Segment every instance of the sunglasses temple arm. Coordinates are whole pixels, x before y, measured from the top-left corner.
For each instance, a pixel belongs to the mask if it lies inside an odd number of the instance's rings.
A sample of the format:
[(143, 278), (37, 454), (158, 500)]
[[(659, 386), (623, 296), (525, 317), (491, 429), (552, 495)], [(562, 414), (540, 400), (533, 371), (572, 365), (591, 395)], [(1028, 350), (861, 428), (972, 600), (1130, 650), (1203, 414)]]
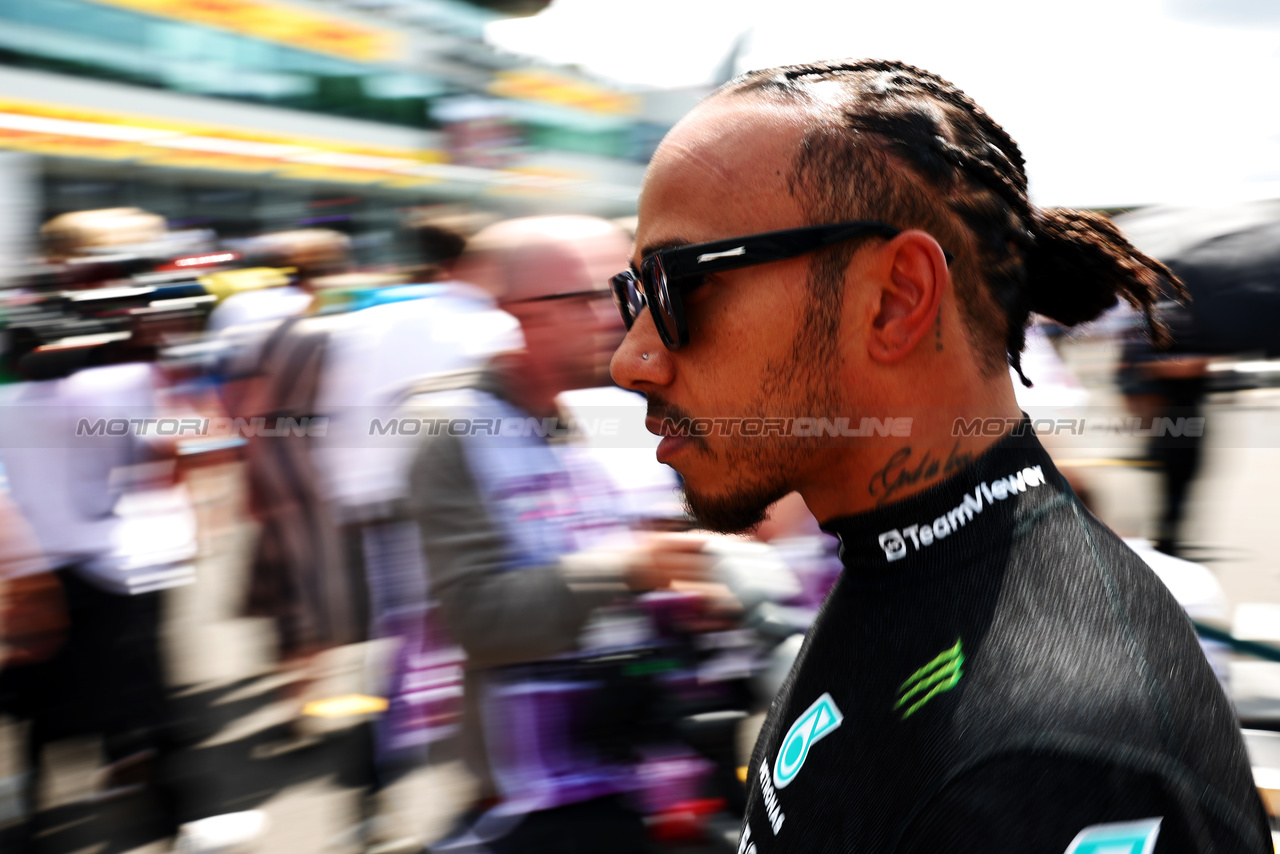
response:
[[(683, 249), (664, 260), (668, 274), (672, 276), (721, 272), (754, 265), (789, 259), (845, 240), (874, 235), (893, 237), (900, 233), (899, 229), (880, 223), (836, 227), (822, 231), (805, 229), (755, 237), (749, 240), (724, 240)], [(740, 248), (745, 251), (729, 255)]]

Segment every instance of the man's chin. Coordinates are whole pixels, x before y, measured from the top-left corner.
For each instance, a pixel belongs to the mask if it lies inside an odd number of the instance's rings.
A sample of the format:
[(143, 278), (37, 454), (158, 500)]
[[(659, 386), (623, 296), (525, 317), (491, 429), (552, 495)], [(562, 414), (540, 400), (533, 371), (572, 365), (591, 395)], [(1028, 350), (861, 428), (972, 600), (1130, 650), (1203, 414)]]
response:
[(689, 488), (687, 482), (684, 493), (686, 510), (703, 529), (724, 534), (737, 534), (751, 532), (764, 521), (769, 507), (787, 492), (783, 491), (776, 495), (771, 492), (748, 493), (740, 492), (723, 495), (708, 495)]

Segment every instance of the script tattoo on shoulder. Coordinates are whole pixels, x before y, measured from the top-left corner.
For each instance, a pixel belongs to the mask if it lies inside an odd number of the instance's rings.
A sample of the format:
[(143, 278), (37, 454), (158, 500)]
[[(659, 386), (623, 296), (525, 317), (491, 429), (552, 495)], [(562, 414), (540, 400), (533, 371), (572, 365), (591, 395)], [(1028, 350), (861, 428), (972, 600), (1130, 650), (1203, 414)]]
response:
[(939, 458), (930, 449), (917, 457), (911, 446), (900, 448), (892, 454), (885, 466), (873, 475), (868, 486), (869, 494), (876, 499), (877, 506), (885, 504), (897, 493), (905, 488), (941, 477), (946, 477), (964, 468), (974, 460), (974, 454), (961, 450), (957, 441), (945, 458)]

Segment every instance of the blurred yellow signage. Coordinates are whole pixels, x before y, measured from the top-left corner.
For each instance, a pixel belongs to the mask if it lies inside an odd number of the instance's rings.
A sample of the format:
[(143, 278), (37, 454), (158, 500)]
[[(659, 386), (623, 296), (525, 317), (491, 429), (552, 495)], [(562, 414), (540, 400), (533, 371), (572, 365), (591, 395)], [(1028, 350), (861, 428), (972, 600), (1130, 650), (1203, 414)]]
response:
[(392, 183), (396, 186), (434, 183), (429, 167), (445, 162), (444, 152), (354, 145), (333, 140), (290, 136), (65, 106), (0, 98), (0, 149), (16, 149), (44, 155), (141, 162), (151, 165), (276, 175), (282, 177), (350, 183)]
[(402, 53), (402, 40), (400, 34), (320, 12), (270, 0), (94, 0), (101, 3), (168, 18), (211, 26), (296, 48), (363, 62), (376, 62), (395, 58)]
[(558, 105), (591, 112), (619, 115), (632, 115), (639, 111), (639, 102), (636, 97), (543, 70), (530, 69), (517, 71), (499, 71), (489, 87), (490, 93), (496, 96)]
[(413, 188), (448, 182), (483, 186), (485, 192), (503, 194), (576, 192), (586, 176), (576, 173), (526, 169), (485, 169), (449, 164), (447, 155), (440, 150), (363, 146), (336, 140), (285, 135), (242, 128), (200, 124), (72, 106), (27, 101), (0, 97), (0, 149), (20, 150), (49, 156), (133, 162), (153, 166), (225, 171), (307, 181), (318, 180), (352, 185), (371, 184), (400, 188)]

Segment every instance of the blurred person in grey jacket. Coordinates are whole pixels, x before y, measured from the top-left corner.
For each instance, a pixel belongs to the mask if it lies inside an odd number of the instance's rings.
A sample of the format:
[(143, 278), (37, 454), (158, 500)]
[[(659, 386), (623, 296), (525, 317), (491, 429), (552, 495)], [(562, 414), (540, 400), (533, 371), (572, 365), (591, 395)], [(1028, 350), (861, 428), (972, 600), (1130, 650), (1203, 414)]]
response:
[[(448, 633), (466, 651), (464, 751), (480, 786), (480, 798), (451, 835), (431, 850), (564, 850), (570, 836), (580, 850), (641, 851), (646, 845), (643, 823), (621, 798), (634, 783), (629, 771), (602, 759), (578, 741), (582, 700), (556, 693), (573, 679), (543, 679), (583, 645), (582, 631), (596, 610), (638, 592), (705, 578), (708, 563), (697, 538), (668, 536), (637, 543), (621, 523), (607, 482), (574, 447), (556, 399), (561, 392), (601, 384), (602, 358), (617, 341), (608, 294), (588, 273), (592, 253), (611, 240), (622, 258), (627, 244), (610, 223), (585, 217), (545, 217), (502, 222), (475, 235), (458, 275), (493, 292), (499, 307), (519, 320), (526, 348), (496, 357), (478, 374), (432, 385), (416, 401), (434, 415), (448, 414), (448, 427), (423, 438), (411, 474), (411, 503), (419, 525), (432, 593)], [(549, 721), (568, 722), (559, 732)], [(441, 424), (434, 416), (420, 423)]]

